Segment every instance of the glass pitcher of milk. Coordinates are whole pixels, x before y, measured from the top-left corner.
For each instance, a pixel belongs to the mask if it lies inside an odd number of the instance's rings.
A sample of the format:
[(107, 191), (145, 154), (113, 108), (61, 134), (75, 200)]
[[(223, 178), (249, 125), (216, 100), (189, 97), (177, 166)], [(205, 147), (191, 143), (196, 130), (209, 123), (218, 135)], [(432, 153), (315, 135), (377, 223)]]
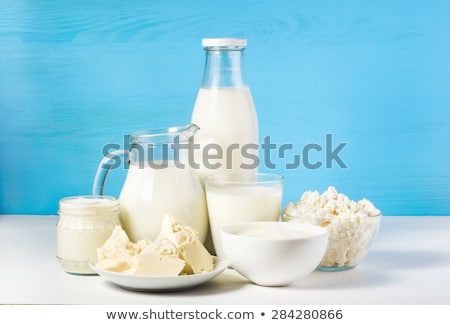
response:
[(162, 219), (165, 214), (171, 214), (182, 223), (191, 227), (197, 231), (200, 240), (204, 241), (209, 227), (205, 195), (204, 190), (198, 177), (192, 168), (189, 158), (190, 153), (189, 146), (198, 128), (194, 123), (185, 126), (145, 130), (132, 133), (129, 138), (131, 149), (113, 151), (102, 159), (96, 173), (93, 188), (93, 195), (103, 195), (106, 177), (113, 166), (117, 167), (118, 156), (128, 156), (128, 163), (124, 168), (128, 168), (127, 175), (119, 197), (120, 209), (120, 222), (131, 240), (135, 242), (142, 239), (154, 240), (158, 234), (161, 228)]
[(195, 143), (201, 147), (196, 152), (196, 160), (201, 167), (196, 170), (203, 184), (205, 176), (224, 171), (231, 171), (235, 172), (257, 170), (259, 162), (258, 157), (258, 119), (250, 89), (245, 79), (244, 70), (244, 51), (247, 45), (247, 40), (240, 38), (214, 38), (201, 40), (206, 54), (206, 58), (202, 83), (197, 95), (192, 114), (191, 121), (200, 127), (195, 137)]

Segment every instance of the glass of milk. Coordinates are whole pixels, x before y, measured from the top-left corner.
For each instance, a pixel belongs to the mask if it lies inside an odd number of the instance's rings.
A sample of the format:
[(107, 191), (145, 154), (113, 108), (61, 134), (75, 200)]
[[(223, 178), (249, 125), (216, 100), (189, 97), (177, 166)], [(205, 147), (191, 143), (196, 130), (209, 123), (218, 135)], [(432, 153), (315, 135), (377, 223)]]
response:
[(210, 175), (205, 178), (205, 185), (207, 202), (212, 238), (216, 255), (220, 258), (225, 258), (220, 238), (220, 230), (224, 225), (241, 222), (262, 221), (278, 221), (280, 216), (283, 188), (283, 177), (277, 174), (257, 173), (253, 171), (251, 172), (227, 172)]

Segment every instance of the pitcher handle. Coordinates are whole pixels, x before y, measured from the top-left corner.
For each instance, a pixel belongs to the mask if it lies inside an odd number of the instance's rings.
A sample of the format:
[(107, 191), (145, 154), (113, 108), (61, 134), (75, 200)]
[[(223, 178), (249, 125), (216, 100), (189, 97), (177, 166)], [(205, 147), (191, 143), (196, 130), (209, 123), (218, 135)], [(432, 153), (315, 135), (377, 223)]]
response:
[[(113, 166), (117, 166), (117, 160), (113, 159), (114, 158), (120, 156), (124, 156), (129, 154), (129, 150), (114, 150), (106, 155), (102, 160), (99, 165), (96, 173), (93, 185), (92, 192), (93, 195), (104, 195), (104, 187), (106, 180), (107, 176), (109, 172)], [(109, 162), (112, 160), (114, 160), (114, 163)]]

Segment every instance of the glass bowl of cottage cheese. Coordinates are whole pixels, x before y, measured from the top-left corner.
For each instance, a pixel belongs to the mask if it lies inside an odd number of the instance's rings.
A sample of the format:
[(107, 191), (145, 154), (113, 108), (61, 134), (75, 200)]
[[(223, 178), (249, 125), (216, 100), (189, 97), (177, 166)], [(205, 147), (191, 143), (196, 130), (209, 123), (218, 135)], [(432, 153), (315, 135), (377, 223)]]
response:
[(338, 192), (332, 185), (327, 190), (322, 193), (315, 191), (305, 191), (298, 202), (289, 202), (283, 210), (282, 215), (282, 221), (289, 222), (307, 223), (321, 226), (328, 230), (328, 245), (327, 250), (317, 269), (323, 271), (339, 271), (351, 269), (358, 265), (368, 253), (371, 246), (379, 230), (382, 216), (381, 211), (376, 208), (373, 203), (366, 199), (362, 199), (358, 201), (353, 201), (343, 194)]

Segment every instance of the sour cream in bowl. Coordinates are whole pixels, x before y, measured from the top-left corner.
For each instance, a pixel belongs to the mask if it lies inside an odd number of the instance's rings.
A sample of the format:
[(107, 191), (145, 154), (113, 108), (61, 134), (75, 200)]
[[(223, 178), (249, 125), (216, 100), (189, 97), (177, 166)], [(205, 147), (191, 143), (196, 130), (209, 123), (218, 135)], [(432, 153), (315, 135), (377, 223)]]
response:
[(328, 232), (323, 228), (315, 225), (279, 222), (246, 222), (226, 225), (221, 230), (221, 236), (224, 253), (232, 268), (257, 285), (266, 286), (285, 286), (307, 276), (317, 268), (326, 251), (328, 240)]

